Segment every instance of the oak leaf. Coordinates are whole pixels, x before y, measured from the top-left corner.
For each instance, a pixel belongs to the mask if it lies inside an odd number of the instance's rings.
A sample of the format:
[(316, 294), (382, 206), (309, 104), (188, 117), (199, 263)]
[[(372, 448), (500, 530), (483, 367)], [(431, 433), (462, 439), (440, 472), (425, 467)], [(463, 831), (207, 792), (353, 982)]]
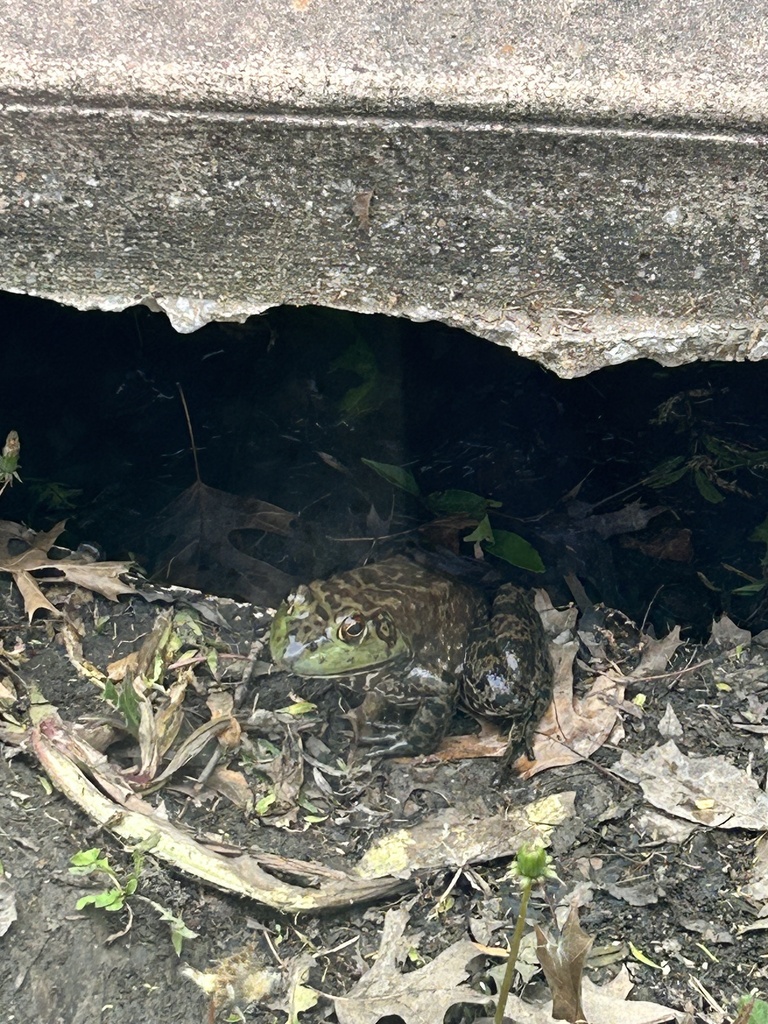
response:
[(433, 960), (419, 969), (404, 974), (398, 967), (398, 960), (404, 960), (408, 947), (404, 934), (409, 915), (405, 909), (389, 910), (385, 916), (378, 958), (370, 970), (343, 996), (332, 996), (339, 1024), (375, 1024), (385, 1017), (399, 1016), (407, 1024), (432, 1024), (443, 1019), (448, 1009), (457, 1004), (487, 1003), (493, 1000), (466, 986), (467, 964), (478, 955), (478, 949), (468, 940), (461, 940), (444, 950)]
[(22, 595), (30, 621), (39, 609), (59, 617), (60, 612), (47, 598), (41, 588), (40, 583), (70, 583), (90, 590), (114, 601), (121, 595), (139, 593), (134, 587), (120, 578), (132, 569), (129, 562), (92, 562), (78, 559), (77, 553), (68, 553), (63, 549), (58, 549), (62, 554), (52, 555), (50, 551), (56, 547), (56, 541), (65, 528), (65, 521), (61, 522), (48, 531), (38, 533), (13, 522), (0, 520), (0, 571), (11, 574)]
[(166, 507), (157, 517), (156, 530), (159, 535), (171, 539), (158, 558), (161, 573), (177, 584), (209, 593), (231, 596), (257, 604), (273, 604), (288, 593), (294, 582), (292, 577), (264, 561), (254, 558), (236, 546), (233, 535), (238, 531), (256, 531), (284, 535), (289, 533), (295, 517), (284, 509), (256, 498), (231, 494), (197, 481)]

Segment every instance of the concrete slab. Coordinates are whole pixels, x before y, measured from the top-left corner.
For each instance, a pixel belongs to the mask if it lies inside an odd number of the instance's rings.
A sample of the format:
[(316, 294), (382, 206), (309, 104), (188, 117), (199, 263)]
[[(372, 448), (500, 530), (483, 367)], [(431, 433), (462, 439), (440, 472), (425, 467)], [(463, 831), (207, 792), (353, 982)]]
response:
[(565, 376), (644, 355), (669, 364), (697, 358), (761, 358), (768, 354), (768, 305), (765, 268), (768, 203), (764, 129), (768, 112), (768, 46), (763, 7), (738, 0), (724, 9), (712, 0), (554, 2), (311, 0), (213, 3), (22, 1), (0, 13), (0, 287), (54, 298), (78, 306), (116, 309), (140, 302), (165, 310), (178, 330), (192, 330), (211, 319), (239, 319), (278, 303), (316, 303), (453, 323), (538, 359)]

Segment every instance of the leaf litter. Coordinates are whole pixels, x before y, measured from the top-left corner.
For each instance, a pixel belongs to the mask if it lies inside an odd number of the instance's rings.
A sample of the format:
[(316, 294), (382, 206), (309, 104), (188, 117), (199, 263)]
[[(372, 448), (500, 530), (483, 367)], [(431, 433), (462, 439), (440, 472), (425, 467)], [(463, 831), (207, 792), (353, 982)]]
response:
[[(534, 801), (502, 816), (473, 816), (464, 808), (449, 808), (408, 829), (390, 831), (372, 843), (352, 871), (250, 849), (251, 853), (201, 844), (162, 816), (145, 799), (154, 788), (169, 784), (213, 744), (219, 759), (197, 793), (232, 791), (235, 805), (251, 809), (254, 791), (245, 774), (225, 766), (246, 737), (238, 739), (237, 708), (230, 695), (208, 693), (209, 721), (190, 730), (183, 726), (185, 701), (202, 683), (169, 639), (175, 632), (166, 612), (160, 614), (143, 646), (116, 670), (110, 684), (136, 696), (137, 771), (126, 774), (87, 743), (88, 732), (74, 731), (49, 708), (26, 735), (26, 741), (59, 789), (98, 822), (128, 843), (152, 842), (154, 856), (191, 875), (284, 912), (310, 912), (400, 894), (416, 883), (443, 870), (468, 870), (471, 865), (509, 856), (522, 841), (536, 834), (547, 843), (574, 814), (574, 793), (556, 794), (544, 801)], [(575, 622), (573, 612), (551, 610), (550, 632), (558, 637), (558, 683), (550, 718), (541, 724), (531, 775), (552, 767), (586, 761), (607, 741), (619, 742), (625, 687), (646, 685), (665, 670), (679, 643), (679, 634), (658, 641), (646, 640), (640, 661), (626, 675), (615, 669), (588, 676), (582, 696), (575, 696), (573, 676), (577, 643), (567, 637)], [(421, 989), (447, 1005), (486, 1000), (478, 993), (466, 1000), (467, 963), (480, 951), (465, 940), (454, 943), (422, 968), (402, 974), (391, 941), (379, 979), (388, 977), (392, 999), (403, 999), (404, 1020), (432, 1022), (408, 979), (419, 974)], [(675, 815), (681, 806), (691, 820), (717, 827), (754, 827), (764, 809), (751, 787), (746, 811), (734, 802), (721, 806), (711, 794), (718, 792), (709, 782), (676, 798), (656, 801), (645, 778), (661, 771), (680, 773), (680, 763), (669, 744), (646, 752), (645, 776), (637, 778), (649, 802)], [(275, 794), (283, 779), (285, 787), (278, 803), (282, 814), (296, 806), (304, 786), (302, 733), (318, 726), (310, 715), (290, 741), (282, 715), (260, 709), (257, 716), (271, 715), (271, 730), (288, 772), (276, 765), (266, 775)], [(606, 988), (593, 991), (585, 979), (583, 997), (589, 1020), (667, 1021), (676, 1017), (662, 1006), (629, 1001), (633, 1017), (615, 1003), (624, 999)], [(339, 1020), (377, 1020), (377, 975), (362, 986), (365, 976), (343, 996), (332, 996)], [(730, 794), (743, 789), (745, 772), (737, 772), (738, 780), (716, 765)], [(644, 754), (618, 763), (613, 771), (642, 770)], [(526, 1016), (527, 1010), (515, 1008), (518, 1020), (548, 1020), (547, 1016)], [(162, 680), (172, 664), (178, 677), (164, 684)], [(180, 780), (180, 792), (194, 793), (188, 781)], [(608, 1000), (600, 1011), (588, 1000)]]
[(139, 593), (135, 587), (121, 579), (134, 568), (128, 562), (93, 562), (74, 553), (59, 549), (55, 555), (51, 553), (67, 524), (63, 521), (46, 532), (35, 532), (14, 522), (0, 521), (0, 573), (11, 574), (22, 595), (29, 620), (39, 611), (45, 611), (57, 617), (63, 613), (44, 595), (42, 584), (69, 583), (102, 595), (112, 601), (117, 601), (120, 596)]
[(447, 1011), (458, 1004), (487, 1004), (491, 999), (467, 986), (468, 965), (479, 953), (472, 941), (462, 939), (445, 949), (423, 967), (405, 973), (399, 968), (406, 958), (410, 943), (404, 936), (410, 913), (403, 907), (386, 911), (377, 958), (373, 966), (343, 995), (330, 995), (340, 1024), (376, 1024), (384, 1016), (399, 1015), (406, 1024), (429, 1024), (443, 1019)]

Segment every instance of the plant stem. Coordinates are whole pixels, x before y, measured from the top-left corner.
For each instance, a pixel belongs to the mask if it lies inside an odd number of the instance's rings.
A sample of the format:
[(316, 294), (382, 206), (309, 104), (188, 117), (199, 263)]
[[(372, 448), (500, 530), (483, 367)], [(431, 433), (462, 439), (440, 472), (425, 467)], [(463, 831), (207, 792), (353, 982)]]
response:
[(506, 969), (499, 992), (497, 1006), (493, 1024), (503, 1024), (504, 1013), (514, 974), (514, 970), (517, 959), (526, 917), (526, 913), (533, 882), (531, 878), (523, 878), (521, 901), (515, 928), (512, 939)]

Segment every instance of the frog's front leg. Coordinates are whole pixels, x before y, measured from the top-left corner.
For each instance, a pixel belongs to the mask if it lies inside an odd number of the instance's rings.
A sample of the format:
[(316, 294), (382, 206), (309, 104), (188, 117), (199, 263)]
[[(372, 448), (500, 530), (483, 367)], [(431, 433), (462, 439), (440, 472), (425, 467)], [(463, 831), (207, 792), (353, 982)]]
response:
[(462, 699), (468, 709), (482, 716), (503, 719), (509, 731), (509, 743), (503, 759), (504, 764), (510, 763), (522, 752), (534, 760), (533, 745), (537, 726), (552, 699), (553, 687), (553, 669), (547, 640), (541, 620), (528, 593), (508, 583), (500, 588), (494, 601), (490, 624), (467, 648), (462, 681)]
[(408, 756), (431, 753), (437, 748), (444, 735), (456, 704), (457, 684), (426, 669), (416, 666), (403, 675), (396, 677), (384, 675), (371, 680), (365, 699), (355, 713), (358, 723), (364, 722), (365, 729), (358, 741), (374, 754), (385, 757)]

